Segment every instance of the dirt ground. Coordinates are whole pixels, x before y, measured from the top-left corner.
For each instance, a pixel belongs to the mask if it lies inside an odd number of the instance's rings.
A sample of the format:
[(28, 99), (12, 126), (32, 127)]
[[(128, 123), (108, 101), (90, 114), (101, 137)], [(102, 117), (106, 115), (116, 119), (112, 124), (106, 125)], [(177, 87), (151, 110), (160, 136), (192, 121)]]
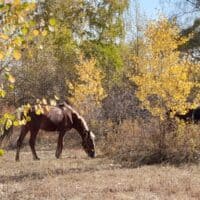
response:
[(88, 158), (82, 149), (65, 149), (61, 159), (57, 160), (54, 155), (54, 151), (40, 148), (37, 152), (41, 159), (40, 161), (33, 161), (29, 147), (25, 147), (21, 152), (21, 162), (14, 161), (15, 152), (11, 150), (6, 152), (5, 156), (0, 158), (0, 200), (58, 200), (84, 200), (103, 199), (112, 200), (117, 199), (121, 200), (125, 199), (150, 200), (164, 199), (177, 200), (185, 200), (200, 199), (200, 166), (184, 166), (179, 168), (171, 166), (145, 166), (131, 169), (122, 167), (118, 164), (114, 164), (113, 161), (100, 155), (93, 159)]

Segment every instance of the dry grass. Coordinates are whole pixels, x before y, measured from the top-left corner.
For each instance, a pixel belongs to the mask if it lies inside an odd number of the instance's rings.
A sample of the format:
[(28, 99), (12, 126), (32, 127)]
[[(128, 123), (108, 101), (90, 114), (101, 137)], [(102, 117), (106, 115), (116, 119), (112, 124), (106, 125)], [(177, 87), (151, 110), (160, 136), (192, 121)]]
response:
[(44, 146), (39, 146), (38, 156), (42, 157), (40, 161), (32, 161), (31, 153), (29, 147), (25, 147), (21, 153), (21, 161), (17, 163), (14, 160), (14, 151), (8, 151), (5, 156), (1, 158), (0, 167), (0, 199), (17, 200), (29, 200), (33, 199), (44, 200), (58, 200), (70, 199), (77, 200), (82, 199), (86, 200), (97, 199), (106, 199), (110, 200), (115, 199), (135, 199), (139, 200), (154, 199), (169, 199), (184, 200), (200, 199), (200, 166), (187, 166), (176, 168), (172, 166), (163, 166), (159, 165), (149, 166), (145, 166), (138, 168), (122, 168), (119, 164), (117, 165), (107, 158), (99, 155), (96, 159), (89, 159), (81, 149), (65, 149), (63, 153), (62, 159), (57, 160), (54, 156), (54, 152), (51, 148), (45, 149)]
[(174, 123), (170, 124), (165, 123), (163, 127), (164, 132), (161, 131), (161, 127), (158, 120), (153, 119), (148, 122), (139, 121), (125, 120), (120, 124), (118, 125), (111, 122), (104, 123), (104, 131), (103, 129), (104, 136), (101, 140), (101, 149), (104, 154), (115, 158), (116, 161), (126, 166), (130, 166), (134, 167), (139, 166), (146, 164), (171, 163), (170, 164), (180, 165), (184, 163), (200, 163), (200, 138), (199, 125), (189, 124), (177, 128)]

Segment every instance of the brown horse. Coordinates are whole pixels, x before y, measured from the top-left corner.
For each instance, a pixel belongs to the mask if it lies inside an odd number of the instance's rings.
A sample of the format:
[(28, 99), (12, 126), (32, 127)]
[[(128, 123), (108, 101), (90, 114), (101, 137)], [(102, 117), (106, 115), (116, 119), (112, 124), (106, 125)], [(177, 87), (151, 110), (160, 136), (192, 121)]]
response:
[[(26, 135), (30, 130), (30, 138), (29, 142), (33, 157), (34, 160), (40, 160), (36, 153), (35, 148), (35, 143), (37, 134), (39, 130), (52, 131), (58, 131), (59, 135), (58, 138), (56, 154), (55, 153), (56, 158), (59, 158), (62, 152), (63, 146), (63, 137), (67, 131), (73, 128), (77, 130), (80, 135), (82, 139), (82, 144), (83, 148), (89, 157), (95, 158), (95, 146), (94, 141), (95, 137), (93, 133), (89, 129), (85, 121), (72, 107), (65, 103), (56, 107), (51, 106), (47, 112), (46, 110), (43, 114), (37, 115), (33, 109), (29, 111), (28, 116), (32, 119), (21, 127), (21, 132), (19, 137), (17, 141), (16, 161), (19, 161), (19, 156), (21, 145)], [(7, 134), (8, 136), (8, 131), (5, 131), (3, 135), (1, 141)]]

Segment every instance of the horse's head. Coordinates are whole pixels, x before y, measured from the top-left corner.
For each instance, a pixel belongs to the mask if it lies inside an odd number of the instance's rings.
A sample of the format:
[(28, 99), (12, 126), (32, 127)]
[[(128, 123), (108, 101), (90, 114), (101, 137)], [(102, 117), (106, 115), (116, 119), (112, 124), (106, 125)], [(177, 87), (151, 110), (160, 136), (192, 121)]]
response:
[(83, 139), (82, 144), (83, 148), (89, 157), (94, 158), (95, 156), (95, 145), (94, 141), (95, 139), (95, 135), (90, 131), (86, 131), (85, 137)]

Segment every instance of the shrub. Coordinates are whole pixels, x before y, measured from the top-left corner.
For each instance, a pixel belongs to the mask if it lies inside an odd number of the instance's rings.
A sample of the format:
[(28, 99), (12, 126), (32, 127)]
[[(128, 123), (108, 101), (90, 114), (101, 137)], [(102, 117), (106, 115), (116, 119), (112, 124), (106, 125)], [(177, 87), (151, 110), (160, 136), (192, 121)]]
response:
[(164, 125), (160, 124), (159, 120), (152, 118), (150, 122), (145, 122), (141, 120), (133, 121), (135, 120), (125, 120), (119, 125), (109, 122), (104, 123), (104, 137), (101, 138), (100, 144), (101, 150), (104, 154), (114, 158), (118, 162), (122, 163), (123, 165), (130, 166), (138, 166), (144, 164), (166, 163), (177, 164), (192, 162), (196, 162), (200, 161), (200, 134), (198, 130), (199, 126), (192, 124), (186, 124), (180, 123), (178, 126), (176, 122), (172, 123), (174, 121), (166, 121)]

